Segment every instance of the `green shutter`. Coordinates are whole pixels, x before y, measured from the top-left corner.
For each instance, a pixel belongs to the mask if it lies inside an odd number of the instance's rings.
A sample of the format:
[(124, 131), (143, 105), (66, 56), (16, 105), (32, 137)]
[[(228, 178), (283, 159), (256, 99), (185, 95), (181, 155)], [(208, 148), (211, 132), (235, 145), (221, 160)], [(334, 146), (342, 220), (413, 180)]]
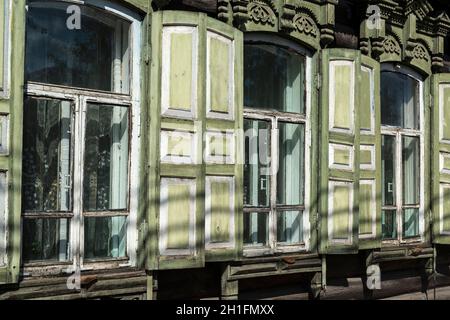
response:
[(360, 128), (358, 107), (360, 98), (359, 93), (359, 86), (361, 74), (361, 56), (358, 51), (341, 49), (325, 49), (322, 54), (322, 66), (323, 84), (321, 88), (320, 149), (320, 200), (319, 204), (320, 222), (320, 252), (332, 254), (337, 253), (355, 253), (358, 249), (359, 208), (359, 188)]
[[(20, 263), (20, 245), (21, 192), (22, 134), (23, 84), (25, 38), (24, 34), (25, 18), (25, 0), (11, 1), (7, 0), (1, 2), (0, 17), (0, 100), (0, 224), (0, 284), (17, 282), (19, 277)], [(2, 229), (2, 223), (6, 222), (6, 226)]]
[(381, 162), (380, 109), (380, 66), (378, 62), (368, 57), (363, 55), (361, 61), (360, 99), (359, 104), (360, 134), (360, 183), (359, 206), (359, 249), (379, 248), (381, 244)]
[(150, 147), (148, 152), (150, 161), (150, 234), (157, 233), (148, 249), (158, 253), (150, 252), (147, 267), (151, 269), (168, 269), (202, 267), (206, 261), (214, 261), (236, 257), (239, 248), (240, 210), (242, 206), (239, 187), (242, 183), (242, 167), (237, 160), (239, 144), (233, 133), (242, 126), (242, 34), (232, 27), (200, 13), (177, 11), (160, 11), (152, 14), (150, 86)]
[(450, 143), (450, 120), (450, 82), (450, 74), (437, 74), (433, 76), (432, 93), (434, 104), (432, 110), (432, 122), (431, 126), (432, 134), (432, 184), (433, 236), (433, 242), (439, 244), (450, 244)]

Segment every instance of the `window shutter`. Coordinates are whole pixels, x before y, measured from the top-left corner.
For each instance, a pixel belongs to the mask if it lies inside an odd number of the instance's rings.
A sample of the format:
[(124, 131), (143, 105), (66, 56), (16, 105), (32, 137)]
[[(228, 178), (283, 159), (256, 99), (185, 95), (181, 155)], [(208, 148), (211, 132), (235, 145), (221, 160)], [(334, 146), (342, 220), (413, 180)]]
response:
[(433, 100), (431, 132), (432, 136), (432, 182), (433, 196), (432, 200), (433, 214), (433, 242), (439, 244), (450, 244), (450, 74), (437, 74), (433, 75)]
[(214, 261), (236, 256), (238, 250), (240, 222), (242, 171), (241, 161), (237, 160), (239, 144), (234, 133), (242, 127), (242, 34), (230, 26), (208, 17), (204, 14), (179, 11), (160, 11), (152, 14), (152, 33), (151, 38), (152, 58), (150, 84), (150, 164), (152, 175), (151, 182), (157, 186), (150, 197), (158, 200), (151, 202), (151, 213), (154, 217), (157, 234), (156, 245), (149, 246), (158, 252), (155, 268), (166, 269), (204, 267), (205, 260)]
[(25, 40), (23, 27), (12, 27), (12, 25), (25, 26), (25, 1), (13, 1), (7, 0), (1, 2), (0, 7), (0, 128), (0, 284), (17, 282), (19, 277), (20, 261), (20, 249), (21, 189), (22, 137), (23, 83), (24, 57), (23, 53)]
[(322, 67), (323, 83), (321, 95), (320, 169), (320, 201), (319, 205), (320, 219), (320, 253), (354, 253), (358, 251), (359, 203), (359, 188), (360, 128), (358, 107), (360, 98), (359, 93), (359, 87), (361, 71), (361, 57), (358, 51), (343, 49), (325, 49), (322, 54)]
[(376, 61), (362, 54), (361, 59), (360, 98), (358, 110), (360, 122), (360, 161), (359, 166), (360, 170), (359, 207), (359, 249), (379, 248), (381, 244), (381, 204), (380, 200), (381, 196), (381, 143), (380, 126), (381, 122), (380, 103), (380, 64)]

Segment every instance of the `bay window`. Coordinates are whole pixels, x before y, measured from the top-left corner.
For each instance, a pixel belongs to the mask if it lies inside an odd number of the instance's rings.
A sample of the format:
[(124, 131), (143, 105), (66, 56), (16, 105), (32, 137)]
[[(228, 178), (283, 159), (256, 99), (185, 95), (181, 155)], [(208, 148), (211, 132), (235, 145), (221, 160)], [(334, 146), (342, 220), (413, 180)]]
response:
[(244, 48), (244, 122), (245, 144), (244, 187), (244, 253), (248, 255), (268, 254), (276, 252), (290, 252), (304, 250), (309, 239), (308, 231), (309, 217), (305, 203), (306, 197), (305, 189), (308, 184), (308, 171), (305, 162), (309, 154), (308, 116), (309, 106), (307, 98), (308, 87), (307, 74), (310, 58), (306, 51), (287, 42), (274, 43), (264, 38), (249, 38)]
[(420, 240), (423, 227), (423, 162), (420, 158), (423, 154), (423, 134), (422, 113), (423, 108), (422, 81), (415, 73), (404, 68), (397, 70), (390, 66), (385, 66), (382, 72), (381, 79), (382, 163), (382, 236), (384, 241), (398, 243), (411, 242)]
[(140, 23), (132, 12), (114, 5), (112, 11), (100, 1), (78, 5), (81, 9), (81, 29), (72, 29), (67, 26), (67, 7), (70, 3), (58, 1), (29, 1), (27, 9), (26, 50), (26, 89), (24, 101), (23, 192), (23, 244), (22, 257), (25, 265), (44, 264), (69, 264), (84, 267), (91, 262), (102, 262), (117, 265), (125, 264), (132, 261), (135, 254), (135, 239), (136, 191), (130, 189), (130, 183), (136, 185), (137, 162), (131, 159), (138, 158), (137, 127), (132, 124), (138, 118), (139, 80), (131, 76), (133, 67), (138, 71), (139, 51), (138, 44)]

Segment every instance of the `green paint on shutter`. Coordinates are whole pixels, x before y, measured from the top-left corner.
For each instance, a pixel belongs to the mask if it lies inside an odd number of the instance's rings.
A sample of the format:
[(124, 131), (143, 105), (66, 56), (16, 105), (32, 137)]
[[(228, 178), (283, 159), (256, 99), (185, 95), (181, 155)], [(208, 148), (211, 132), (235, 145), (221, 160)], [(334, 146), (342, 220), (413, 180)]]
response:
[(360, 164), (364, 164), (369, 165), (372, 163), (372, 154), (370, 150), (361, 150), (360, 153)]
[(446, 154), (443, 158), (443, 167), (442, 169), (446, 170), (450, 170), (450, 154)]
[(189, 248), (189, 228), (190, 224), (189, 222), (190, 214), (189, 210), (190, 206), (190, 191), (188, 185), (168, 185), (168, 238), (167, 249), (185, 249)]
[(187, 132), (185, 136), (173, 136), (169, 135), (168, 142), (168, 155), (173, 156), (183, 156), (188, 157), (192, 155), (192, 153), (191, 146), (192, 146), (190, 133), (189, 135)]
[(349, 66), (336, 66), (334, 69), (335, 84), (333, 84), (335, 87), (335, 98), (334, 96), (335, 102), (334, 127), (339, 128), (350, 128), (351, 124), (351, 96), (354, 92), (354, 88), (351, 88), (351, 80), (353, 75), (352, 72), (352, 68)]
[(211, 242), (228, 242), (230, 237), (229, 238), (230, 218), (230, 203), (229, 184), (220, 182), (211, 182), (211, 200), (212, 204), (211, 211)]
[(444, 187), (443, 196), (443, 225), (442, 232), (450, 232), (450, 187)]
[(360, 184), (360, 191), (359, 198), (360, 196), (359, 229), (359, 234), (372, 234), (372, 216), (373, 214), (372, 209), (374, 204), (372, 202), (373, 199), (372, 194), (372, 184)]
[(229, 73), (230, 64), (229, 57), (229, 44), (216, 38), (210, 38), (210, 45), (209, 60), (210, 58), (209, 68), (211, 85), (210, 89), (211, 97), (211, 110), (213, 111), (226, 113), (228, 112), (230, 80)]
[(222, 135), (220, 136), (211, 136), (209, 139), (210, 155), (215, 156), (228, 156), (230, 152), (228, 143), (226, 135)]
[(447, 87), (443, 89), (443, 96), (444, 94), (443, 101), (444, 105), (443, 112), (443, 116), (444, 118), (442, 123), (443, 125), (443, 139), (450, 140), (450, 87)]
[(334, 164), (346, 165), (350, 165), (350, 150), (336, 149), (334, 151)]
[(192, 55), (193, 51), (192, 42), (192, 34), (177, 34), (175, 33), (171, 35), (170, 45), (171, 47), (170, 55), (171, 53), (170, 66), (170, 107), (175, 109), (186, 110), (190, 110), (191, 106), (192, 84)]
[(372, 110), (372, 99), (374, 92), (371, 92), (372, 83), (372, 79), (370, 69), (362, 68), (361, 71), (361, 80), (360, 84), (361, 88), (360, 93), (360, 106), (359, 110), (360, 114), (360, 125), (361, 129), (367, 130), (371, 130), (371, 123), (373, 114), (371, 108)]
[(338, 185), (334, 187), (333, 200), (333, 240), (338, 239), (348, 239), (349, 235), (349, 216), (350, 208), (349, 187)]

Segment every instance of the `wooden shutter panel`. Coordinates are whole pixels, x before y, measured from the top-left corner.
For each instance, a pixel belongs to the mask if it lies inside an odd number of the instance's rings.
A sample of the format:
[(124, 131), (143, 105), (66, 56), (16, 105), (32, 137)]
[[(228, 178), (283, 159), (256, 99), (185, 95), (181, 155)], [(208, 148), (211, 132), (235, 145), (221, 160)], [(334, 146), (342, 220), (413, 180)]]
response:
[(358, 251), (358, 243), (359, 209), (358, 205), (359, 193), (359, 150), (360, 128), (358, 107), (359, 103), (359, 88), (361, 64), (361, 57), (358, 51), (342, 49), (325, 49), (322, 54), (322, 66), (323, 84), (321, 93), (320, 142), (320, 201), (319, 205), (320, 219), (320, 253), (353, 253)]
[(359, 166), (360, 170), (359, 215), (359, 249), (379, 248), (381, 244), (381, 162), (381, 143), (380, 126), (381, 122), (380, 99), (380, 64), (376, 61), (368, 57), (363, 55), (361, 59), (360, 98), (358, 112), (359, 110), (360, 128), (360, 162)]
[(433, 242), (439, 244), (450, 244), (450, 147), (450, 74), (434, 74), (432, 84), (433, 92), (432, 125), (431, 123), (432, 144), (432, 184), (433, 232)]
[(233, 132), (242, 127), (242, 34), (230, 26), (199, 13), (176, 11), (160, 11), (152, 14), (152, 30), (151, 41), (152, 61), (150, 73), (150, 145), (149, 152), (151, 172), (150, 184), (154, 184), (156, 188), (150, 191), (151, 206), (150, 211), (150, 232), (155, 231), (158, 235), (149, 248), (158, 252), (154, 264), (149, 260), (148, 268), (168, 269), (202, 267), (205, 262), (205, 252), (208, 261), (225, 259), (236, 256), (238, 251), (241, 205), (240, 188), (242, 178), (240, 162), (237, 158), (239, 144)]
[(5, 0), (0, 3), (0, 115), (0, 284), (17, 282), (19, 277), (20, 263), (20, 241), (21, 197), (22, 129), (23, 92), (24, 55), (25, 39), (24, 35), (25, 15), (25, 0), (15, 1)]

